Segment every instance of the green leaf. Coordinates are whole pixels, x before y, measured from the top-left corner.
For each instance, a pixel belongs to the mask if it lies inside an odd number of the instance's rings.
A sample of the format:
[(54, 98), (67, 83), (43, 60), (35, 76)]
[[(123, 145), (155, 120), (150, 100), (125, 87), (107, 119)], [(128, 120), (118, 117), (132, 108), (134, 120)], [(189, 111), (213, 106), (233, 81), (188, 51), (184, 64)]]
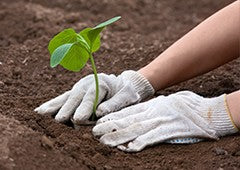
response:
[(86, 40), (89, 45), (91, 49), (91, 51), (92, 53), (97, 51), (100, 47), (101, 44), (100, 39), (100, 34), (98, 34), (94, 42), (92, 43), (89, 38), (88, 36), (88, 32), (92, 30), (92, 28), (86, 28), (79, 33), (85, 40)]
[(81, 44), (88, 52), (92, 52), (89, 50), (91, 49), (90, 45), (82, 35), (78, 34), (77, 37), (77, 42)]
[(60, 64), (61, 65), (65, 68), (71, 71), (79, 71), (84, 67), (88, 60), (90, 56), (89, 55), (88, 51), (84, 48), (79, 43), (75, 43), (70, 49), (68, 53), (67, 53), (63, 59)]
[(49, 42), (48, 49), (51, 55), (59, 46), (60, 46), (64, 44), (71, 43), (73, 43), (77, 41), (77, 33), (71, 28), (67, 29), (66, 29), (59, 33)]
[(70, 49), (73, 45), (73, 43), (67, 43), (69, 44), (65, 44), (60, 46), (52, 53), (50, 61), (50, 66), (52, 67), (56, 67), (62, 60), (69, 51)]
[(118, 17), (115, 17), (104, 22), (99, 24), (92, 29), (96, 29), (106, 27), (106, 26), (111, 24), (115, 22), (121, 18), (121, 16), (116, 16)]
[(65, 44), (57, 48), (53, 53), (51, 57), (51, 66), (54, 67), (59, 64), (63, 66), (66, 69), (72, 71), (80, 71), (85, 65), (89, 58), (89, 54), (88, 52), (81, 43), (78, 42), (76, 43)]
[[(100, 27), (102, 28), (92, 29), (87, 32), (87, 36), (89, 40), (91, 43), (92, 44), (94, 44), (98, 36), (100, 37), (100, 33), (104, 28), (105, 27)], [(100, 44), (99, 45), (100, 47)]]
[[(86, 28), (82, 34), (84, 34), (88, 35), (83, 38), (87, 37), (89, 41), (88, 43), (90, 44), (91, 50), (93, 52), (97, 51), (99, 49), (100, 45), (100, 32), (108, 25), (109, 25), (118, 20), (122, 17), (118, 16), (119, 17), (115, 17), (104, 22), (100, 24), (93, 28)], [(98, 39), (99, 37), (99, 41)]]

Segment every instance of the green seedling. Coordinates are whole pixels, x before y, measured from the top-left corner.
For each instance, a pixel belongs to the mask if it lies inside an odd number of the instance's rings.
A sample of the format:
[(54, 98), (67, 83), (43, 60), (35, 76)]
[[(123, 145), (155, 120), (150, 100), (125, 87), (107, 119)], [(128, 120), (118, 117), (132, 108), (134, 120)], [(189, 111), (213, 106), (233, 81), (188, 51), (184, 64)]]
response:
[(103, 29), (107, 26), (120, 19), (122, 17), (118, 16), (108, 20), (98, 25), (93, 28), (85, 28), (77, 34), (74, 29), (70, 28), (66, 29), (59, 33), (49, 42), (48, 49), (51, 55), (50, 64), (51, 67), (55, 67), (59, 64), (68, 70), (76, 72), (80, 71), (85, 65), (90, 58), (95, 80), (96, 88), (96, 94), (93, 109), (93, 113), (90, 120), (96, 120), (96, 111), (98, 100), (99, 92), (99, 88), (97, 72), (96, 67), (94, 62), (93, 53), (99, 49), (101, 44), (100, 39), (100, 34)]

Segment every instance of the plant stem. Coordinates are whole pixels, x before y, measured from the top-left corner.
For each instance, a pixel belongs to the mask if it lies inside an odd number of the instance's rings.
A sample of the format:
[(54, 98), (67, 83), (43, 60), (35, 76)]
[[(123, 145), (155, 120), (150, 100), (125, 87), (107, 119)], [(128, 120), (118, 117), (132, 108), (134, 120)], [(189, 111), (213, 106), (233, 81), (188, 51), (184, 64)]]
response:
[(91, 119), (93, 121), (97, 120), (96, 119), (96, 111), (98, 102), (99, 94), (99, 86), (97, 72), (95, 64), (93, 57), (93, 56), (90, 52), (90, 59), (94, 75), (96, 88), (96, 94), (94, 103), (93, 108), (93, 113)]

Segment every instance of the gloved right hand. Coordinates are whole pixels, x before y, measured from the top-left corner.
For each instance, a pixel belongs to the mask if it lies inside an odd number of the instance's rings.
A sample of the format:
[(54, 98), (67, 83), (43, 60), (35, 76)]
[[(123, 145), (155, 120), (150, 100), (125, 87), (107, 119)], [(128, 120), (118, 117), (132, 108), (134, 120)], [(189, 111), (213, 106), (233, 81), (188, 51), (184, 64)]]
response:
[(207, 139), (218, 139), (220, 137), (236, 133), (239, 131), (237, 126), (233, 122), (229, 108), (227, 103), (226, 94), (212, 98), (205, 98), (190, 91), (182, 91), (166, 96), (159, 96), (146, 102), (141, 103), (128, 107), (116, 112), (109, 114), (98, 120), (97, 125), (92, 129), (94, 136), (101, 136), (100, 142), (109, 146), (113, 147), (117, 146), (121, 150), (128, 152), (137, 152), (143, 150), (145, 147), (164, 142), (176, 144), (182, 144), (195, 143)]
[[(139, 73), (135, 71), (129, 70), (124, 72), (118, 76), (112, 75), (107, 75), (103, 73), (98, 74), (99, 84), (99, 96), (98, 105), (96, 113), (97, 117), (103, 116), (107, 114), (121, 109), (129, 105), (139, 102), (144, 99), (154, 94), (154, 90), (150, 83)], [(43, 115), (48, 114), (52, 115), (56, 114), (55, 119), (59, 122), (63, 122), (69, 120), (72, 116), (73, 123), (77, 124), (88, 120), (92, 114), (93, 110), (93, 106), (95, 98), (95, 84), (94, 75), (90, 75), (85, 77), (76, 83), (71, 90), (66, 92), (59, 96), (44, 103), (35, 109), (36, 112)]]

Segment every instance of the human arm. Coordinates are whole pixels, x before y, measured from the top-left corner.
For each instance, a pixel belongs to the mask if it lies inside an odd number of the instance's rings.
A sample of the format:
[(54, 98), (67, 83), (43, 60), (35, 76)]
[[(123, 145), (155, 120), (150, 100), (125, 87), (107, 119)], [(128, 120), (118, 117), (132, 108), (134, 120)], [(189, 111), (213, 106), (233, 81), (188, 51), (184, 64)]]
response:
[(198, 75), (205, 73), (238, 57), (239, 57), (240, 21), (240, 1), (237, 1), (219, 11), (207, 19), (197, 26), (192, 30), (177, 41), (166, 50), (157, 57), (156, 59), (146, 66), (140, 69), (139, 71), (142, 75), (148, 79), (156, 91), (176, 84), (189, 79)]

